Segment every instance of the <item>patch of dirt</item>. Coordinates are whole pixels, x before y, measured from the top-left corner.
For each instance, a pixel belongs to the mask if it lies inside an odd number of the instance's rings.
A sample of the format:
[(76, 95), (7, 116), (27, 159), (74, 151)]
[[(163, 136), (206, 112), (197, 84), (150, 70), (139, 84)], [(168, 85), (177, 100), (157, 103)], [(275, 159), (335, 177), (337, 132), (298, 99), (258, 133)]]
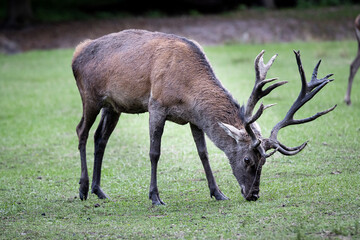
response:
[[(355, 39), (353, 25), (354, 16), (336, 18), (332, 18), (325, 20), (320, 17), (308, 17), (312, 15), (308, 13), (299, 17), (274, 11), (269, 14), (264, 12), (259, 12), (245, 16), (238, 14), (234, 14), (227, 16), (210, 16), (154, 18), (144, 18), (140, 17), (97, 20), (77, 21), (58, 23), (39, 24), (22, 30), (0, 30), (0, 51), (4, 48), (4, 44), (7, 44), (13, 52), (37, 49), (72, 48), (85, 39), (94, 39), (106, 34), (132, 28), (171, 33), (193, 39), (204, 45), (212, 45), (226, 43), (258, 43), (299, 41), (318, 40), (334, 40)], [(331, 10), (336, 13), (336, 9)]]

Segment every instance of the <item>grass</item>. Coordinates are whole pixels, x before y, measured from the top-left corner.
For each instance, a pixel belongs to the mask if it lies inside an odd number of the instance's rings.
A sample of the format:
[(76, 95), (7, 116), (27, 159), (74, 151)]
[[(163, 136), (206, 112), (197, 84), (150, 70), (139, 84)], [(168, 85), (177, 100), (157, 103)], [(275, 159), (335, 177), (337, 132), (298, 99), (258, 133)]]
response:
[[(356, 42), (324, 42), (251, 45), (230, 45), (206, 47), (205, 51), (218, 76), (240, 103), (244, 103), (251, 92), (254, 76), (253, 59), (262, 49), (266, 49), (265, 61), (278, 52), (278, 57), (267, 77), (278, 77), (282, 80), (289, 80), (288, 84), (276, 90), (264, 100), (264, 104), (277, 102), (277, 106), (267, 110), (259, 121), (264, 136), (268, 136), (271, 129), (285, 114), (299, 92), (300, 82), (292, 49), (300, 49), (306, 74), (309, 78), (318, 59), (323, 59), (319, 72), (320, 77), (332, 72), (336, 80), (327, 86), (296, 115), (300, 118), (311, 115), (338, 103), (335, 111), (307, 125), (289, 127), (279, 133), (280, 140), (291, 147), (310, 139), (309, 145), (304, 151), (294, 157), (287, 157), (277, 154), (269, 159), (263, 169), (261, 185), (261, 198), (255, 202), (248, 202), (243, 199), (225, 155), (208, 140), (209, 153), (214, 174), (221, 189), (232, 200), (219, 202), (210, 199), (204, 173), (188, 126), (167, 123), (163, 138), (162, 153), (159, 169), (159, 191), (167, 206), (153, 207), (147, 198), (150, 178), (150, 162), (148, 158), (148, 115), (122, 115), (118, 125), (109, 141), (103, 164), (102, 185), (111, 200), (99, 200), (92, 193), (87, 201), (80, 201), (78, 197), (78, 182), (80, 175), (80, 165), (75, 128), (81, 118), (81, 102), (70, 68), (72, 50), (35, 51), (12, 56), (0, 55), (0, 187), (1, 239), (94, 239), (139, 238), (172, 239), (177, 238), (194, 239), (319, 239), (323, 238), (340, 239), (360, 239), (360, 163), (359, 159), (360, 125), (360, 86), (359, 75), (355, 79), (352, 97), (353, 105), (349, 108), (343, 103), (350, 63), (354, 57)], [(92, 165), (93, 144), (90, 136), (88, 144), (88, 166)]]

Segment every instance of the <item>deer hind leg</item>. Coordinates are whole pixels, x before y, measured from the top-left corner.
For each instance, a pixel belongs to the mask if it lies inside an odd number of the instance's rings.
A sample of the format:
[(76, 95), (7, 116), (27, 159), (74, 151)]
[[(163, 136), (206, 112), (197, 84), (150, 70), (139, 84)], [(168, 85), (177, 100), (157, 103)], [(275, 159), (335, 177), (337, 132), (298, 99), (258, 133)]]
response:
[(194, 140), (197, 148), (198, 154), (200, 158), (203, 165), (208, 183), (208, 185), (210, 192), (210, 198), (215, 197), (216, 200), (228, 200), (229, 198), (224, 195), (220, 190), (217, 185), (210, 166), (206, 144), (204, 134), (204, 132), (195, 125), (191, 124), (190, 125), (191, 129)]
[(348, 84), (347, 92), (345, 97), (345, 101), (347, 105), (351, 105), (351, 96), (350, 98), (351, 93), (352, 85), (354, 77), (358, 70), (360, 66), (360, 50), (359, 50), (356, 57), (352, 63), (350, 67), (350, 73), (349, 77)]
[(157, 166), (160, 156), (161, 143), (161, 139), (163, 132), (166, 119), (166, 115), (156, 103), (150, 103), (149, 110), (149, 121), (150, 143), (150, 150), (149, 154), (151, 163), (151, 179), (149, 193), (149, 199), (152, 200), (152, 205), (165, 205), (165, 203), (160, 199), (157, 184)]
[(80, 184), (79, 191), (79, 195), (81, 200), (86, 200), (88, 195), (89, 187), (89, 180), (87, 167), (86, 154), (86, 145), (89, 131), (95, 120), (100, 110), (96, 107), (85, 106), (87, 105), (83, 103), (83, 115), (80, 122), (77, 127), (76, 129), (79, 141), (78, 149), (79, 149), (81, 161), (81, 175), (79, 183)]
[(116, 125), (118, 121), (120, 114), (116, 112), (111, 108), (103, 108), (102, 112), (102, 116), (99, 124), (94, 136), (95, 149), (94, 154), (94, 165), (92, 185), (92, 193), (97, 194), (98, 198), (102, 199), (109, 198), (103, 191), (100, 186), (101, 176), (101, 170), (103, 157), (104, 153), (108, 140)]

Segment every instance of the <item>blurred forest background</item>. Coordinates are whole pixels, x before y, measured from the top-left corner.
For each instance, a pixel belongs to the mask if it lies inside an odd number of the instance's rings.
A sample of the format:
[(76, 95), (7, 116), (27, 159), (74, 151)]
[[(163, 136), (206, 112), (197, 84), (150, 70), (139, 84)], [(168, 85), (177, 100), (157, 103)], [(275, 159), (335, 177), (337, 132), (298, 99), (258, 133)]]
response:
[(220, 13), (226, 11), (233, 11), (234, 9), (261, 8), (271, 9), (280, 8), (307, 8), (331, 6), (342, 6), (348, 4), (360, 3), (360, 0), (178, 0), (174, 1), (160, 0), (100, 0), (64, 0), (60, 1), (54, 0), (8, 0), (6, 1), (1, 1), (0, 10), (0, 16), (3, 20), (2, 27), (11, 28), (20, 28), (37, 21), (55, 21), (81, 19), (87, 19), (95, 17), (125, 16), (136, 15), (161, 16), (191, 14), (189, 15), (216, 13)]
[(15, 53), (35, 49), (44, 49), (73, 47), (80, 41), (86, 38), (95, 38), (108, 33), (130, 28), (140, 28), (177, 34), (197, 40), (202, 44), (219, 44), (235, 42), (246, 43), (279, 42), (317, 40), (340, 40), (353, 38), (353, 21), (359, 10), (360, 0), (178, 0), (174, 1), (158, 0), (61, 0), (1, 0), (0, 5), (0, 52), (7, 53)]

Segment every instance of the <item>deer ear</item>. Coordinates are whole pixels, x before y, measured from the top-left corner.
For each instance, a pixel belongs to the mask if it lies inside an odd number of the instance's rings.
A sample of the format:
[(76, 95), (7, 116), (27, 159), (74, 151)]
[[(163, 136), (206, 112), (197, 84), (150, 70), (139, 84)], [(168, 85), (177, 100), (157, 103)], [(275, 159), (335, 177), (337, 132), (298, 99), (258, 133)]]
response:
[(246, 131), (242, 129), (242, 130), (239, 129), (231, 125), (220, 122), (219, 121), (219, 126), (223, 129), (224, 129), (227, 134), (231, 137), (236, 140), (237, 143), (239, 143), (239, 141), (243, 140), (246, 133)]

